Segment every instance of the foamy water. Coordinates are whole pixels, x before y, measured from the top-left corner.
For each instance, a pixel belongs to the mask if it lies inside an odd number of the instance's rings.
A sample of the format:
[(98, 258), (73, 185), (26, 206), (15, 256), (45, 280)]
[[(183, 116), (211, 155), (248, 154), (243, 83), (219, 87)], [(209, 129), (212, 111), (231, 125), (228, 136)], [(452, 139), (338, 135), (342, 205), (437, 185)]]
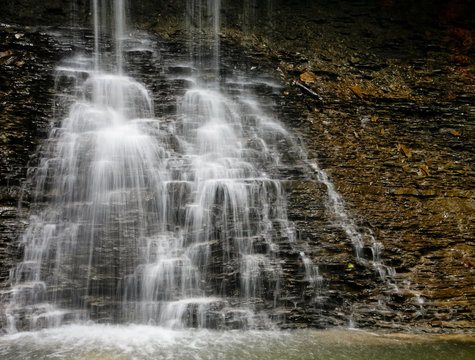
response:
[(308, 360), (312, 359), (331, 360), (347, 359), (356, 360), (372, 359), (385, 360), (419, 359), (424, 360), (468, 360), (473, 358), (475, 343), (473, 337), (450, 335), (435, 336), (407, 334), (382, 334), (341, 329), (321, 331), (313, 330), (285, 331), (248, 331), (174, 330), (152, 326), (137, 325), (121, 326), (99, 325), (74, 325), (35, 332), (21, 333), (0, 337), (0, 358), (6, 360), (64, 359), (99, 360), (109, 359), (120, 360), (162, 359), (199, 360), (239, 360), (243, 359), (270, 360)]

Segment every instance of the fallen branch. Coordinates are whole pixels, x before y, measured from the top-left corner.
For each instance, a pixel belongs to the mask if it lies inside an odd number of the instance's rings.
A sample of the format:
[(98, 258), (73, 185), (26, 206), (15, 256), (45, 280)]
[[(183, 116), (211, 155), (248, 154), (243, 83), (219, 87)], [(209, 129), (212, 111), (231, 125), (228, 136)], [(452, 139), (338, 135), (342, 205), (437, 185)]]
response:
[(300, 82), (297, 81), (293, 81), (292, 84), (294, 86), (298, 86), (302, 91), (304, 93), (315, 99), (322, 104), (324, 103), (323, 99), (320, 95), (310, 88), (306, 86)]

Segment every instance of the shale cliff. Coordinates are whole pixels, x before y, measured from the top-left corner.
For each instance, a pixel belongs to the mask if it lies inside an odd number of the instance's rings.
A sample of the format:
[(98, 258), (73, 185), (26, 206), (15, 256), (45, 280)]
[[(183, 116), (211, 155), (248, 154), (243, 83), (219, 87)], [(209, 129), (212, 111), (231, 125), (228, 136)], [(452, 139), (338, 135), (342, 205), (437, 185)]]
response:
[[(349, 209), (363, 227), (370, 227), (378, 240), (384, 244), (383, 260), (395, 268), (399, 285), (407, 290), (392, 296), (392, 311), (398, 307), (397, 302), (406, 303), (398, 312), (405, 322), (419, 323), (432, 327), (473, 328), (474, 279), (473, 216), (474, 206), (473, 175), (475, 100), (472, 36), (473, 20), (467, 14), (473, 13), (473, 5), (459, 1), (414, 4), (409, 2), (379, 1), (371, 4), (358, 2), (344, 4), (337, 2), (316, 3), (301, 7), (296, 4), (281, 4), (275, 11), (274, 23), (279, 25), (271, 29), (251, 32), (246, 38), (254, 47), (274, 59), (288, 85), (285, 95), (304, 113), (286, 124), (302, 135), (308, 150), (326, 170), (347, 203)], [(339, 291), (347, 288), (356, 298), (363, 297), (370, 287), (364, 275), (344, 265), (351, 262), (351, 252), (345, 251), (343, 243), (335, 244), (321, 236), (321, 230), (306, 231), (317, 213), (312, 206), (312, 184), (300, 184), (290, 193), (296, 216), (306, 236), (320, 247), (317, 261), (330, 278), (330, 288)], [(356, 310), (356, 318), (361, 322), (370, 324), (379, 317)], [(411, 311), (407, 303), (408, 297), (415, 297), (414, 306), (423, 305), (423, 311)]]
[[(399, 329), (414, 326), (430, 331), (472, 331), (474, 324), (474, 247), (473, 243), (475, 86), (473, 36), (475, 10), (470, 1), (391, 1), (238, 1), (222, 7), (223, 21), (221, 35), (223, 55), (236, 62), (248, 62), (250, 71), (267, 71), (280, 80), (284, 88), (273, 99), (280, 122), (301, 137), (311, 161), (316, 161), (327, 173), (344, 200), (347, 211), (362, 232), (373, 236), (383, 244), (382, 260), (396, 270), (395, 278), (398, 291), (390, 289), (369, 264), (357, 260), (350, 242), (328, 219), (325, 186), (304, 174), (290, 174), (286, 187), (289, 197), (289, 216), (298, 229), (300, 241), (307, 243), (312, 260), (318, 265), (324, 280), (321, 303), (317, 304), (308, 296), (297, 278), (284, 289), (291, 297), (300, 292), (304, 293), (288, 320), (290, 327), (346, 325), (349, 319), (359, 326)], [(73, 52), (72, 44), (61, 35), (72, 21), (89, 23), (88, 2), (42, 1), (6, 1), (6, 11), (0, 21), (0, 238), (0, 286), (7, 289), (9, 269), (22, 257), (18, 241), (28, 217), (28, 194), (21, 191), (28, 167), (35, 165), (35, 150), (46, 136), (53, 116), (54, 90), (53, 68), (61, 58)], [(157, 38), (179, 49), (186, 34), (182, 1), (143, 1), (133, 8), (137, 26), (157, 33)], [(289, 251), (287, 276), (292, 278), (292, 255)], [(364, 248), (366, 259), (372, 256), (370, 246)], [(23, 204), (23, 215), (17, 211), (20, 198)]]

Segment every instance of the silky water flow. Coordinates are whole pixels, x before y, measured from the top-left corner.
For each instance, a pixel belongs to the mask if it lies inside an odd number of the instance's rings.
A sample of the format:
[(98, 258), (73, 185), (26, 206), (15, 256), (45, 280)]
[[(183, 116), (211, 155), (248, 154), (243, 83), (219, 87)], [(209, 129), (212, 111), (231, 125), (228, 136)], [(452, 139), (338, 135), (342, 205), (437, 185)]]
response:
[[(22, 328), (32, 330), (88, 321), (157, 325), (170, 328), (269, 328), (284, 321), (286, 311), (281, 292), (285, 260), (280, 254), (281, 243), (292, 248), (301, 263), (302, 278), (317, 299), (321, 293), (323, 280), (316, 265), (296, 239), (296, 231), (287, 217), (287, 205), (280, 172), (290, 154), (307, 164), (308, 171), (328, 187), (329, 203), (360, 257), (362, 241), (326, 174), (307, 158), (293, 137), (253, 97), (244, 85), (255, 80), (232, 77), (221, 79), (219, 65), (220, 0), (192, 0), (187, 3), (190, 58), (188, 63), (182, 64), (188, 89), (177, 101), (178, 109), (172, 121), (154, 116), (153, 98), (145, 86), (126, 74), (126, 52), (131, 51), (149, 51), (147, 40), (132, 37), (127, 29), (125, 0), (93, 0), (94, 48), (93, 57), (77, 56), (57, 67), (57, 83), (69, 85), (57, 96), (66, 111), (58, 111), (49, 137), (40, 150), (41, 161), (31, 176), (34, 183), (32, 214), (21, 240), (25, 259), (11, 272), (12, 290), (7, 312), (10, 333)], [(383, 278), (389, 272), (376, 253), (373, 263)], [(114, 53), (107, 50), (107, 38), (112, 38)]]

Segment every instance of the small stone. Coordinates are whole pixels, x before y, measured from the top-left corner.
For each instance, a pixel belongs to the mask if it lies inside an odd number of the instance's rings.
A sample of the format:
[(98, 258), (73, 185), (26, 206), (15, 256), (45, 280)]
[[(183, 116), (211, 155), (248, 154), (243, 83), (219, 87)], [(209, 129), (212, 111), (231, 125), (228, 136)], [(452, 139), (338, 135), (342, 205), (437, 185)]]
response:
[(403, 145), (401, 144), (398, 145), (398, 150), (408, 158), (411, 158), (412, 154), (412, 151)]
[(314, 73), (310, 72), (305, 72), (300, 75), (300, 79), (303, 83), (304, 82), (308, 84), (311, 83), (315, 83), (316, 81), (316, 76)]
[(429, 167), (426, 165), (421, 165), (420, 168), (422, 172), (423, 175), (426, 176), (430, 176), (430, 174)]
[(3, 52), (0, 52), (0, 59), (5, 57), (9, 57), (13, 55), (13, 52), (11, 50), (7, 50)]
[(357, 97), (361, 99), (364, 103), (369, 104), (369, 102), (368, 101), (364, 99), (363, 94), (360, 87), (358, 86), (353, 86), (349, 88)]

